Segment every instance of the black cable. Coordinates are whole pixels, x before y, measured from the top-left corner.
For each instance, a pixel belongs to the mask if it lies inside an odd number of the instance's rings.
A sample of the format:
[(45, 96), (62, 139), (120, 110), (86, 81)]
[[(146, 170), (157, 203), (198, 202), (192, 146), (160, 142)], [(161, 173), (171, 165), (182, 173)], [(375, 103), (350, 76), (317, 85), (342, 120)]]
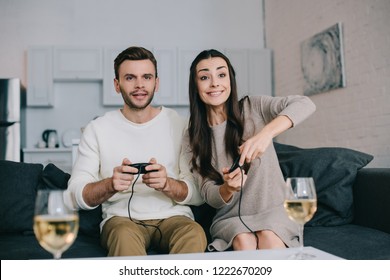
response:
[(141, 170), (139, 169), (137, 176), (133, 182), (132, 185), (131, 190), (131, 194), (128, 201), (128, 207), (127, 205), (128, 211), (128, 215), (130, 220), (135, 223), (142, 226), (147, 227), (147, 226), (155, 228), (158, 231), (160, 235), (159, 244), (161, 244), (162, 238), (162, 233), (159, 227), (159, 226), (149, 224), (139, 221), (134, 221), (131, 216), (130, 203), (134, 193), (134, 187), (141, 173)]
[(259, 242), (257, 234), (242, 220), (241, 213), (241, 206), (243, 191), (243, 174), (244, 176), (243, 167), (241, 166), (239, 166), (241, 173), (241, 184), (239, 200), (238, 213), (239, 218), (242, 224), (255, 236), (256, 242), (256, 250), (258, 250), (259, 249), (258, 244)]

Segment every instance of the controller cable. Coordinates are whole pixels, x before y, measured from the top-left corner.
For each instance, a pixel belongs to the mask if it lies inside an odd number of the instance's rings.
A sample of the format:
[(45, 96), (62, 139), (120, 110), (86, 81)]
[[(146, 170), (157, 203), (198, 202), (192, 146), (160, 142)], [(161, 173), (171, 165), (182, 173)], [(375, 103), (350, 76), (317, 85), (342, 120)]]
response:
[(243, 192), (243, 177), (244, 173), (243, 168), (241, 165), (239, 166), (241, 173), (241, 183), (239, 199), (238, 210), (238, 215), (241, 222), (255, 237), (256, 241), (256, 250), (260, 249), (259, 248), (258, 246), (259, 242), (257, 234), (242, 220), (241, 213), (241, 207)]
[(130, 205), (134, 192), (134, 186), (141, 174), (141, 170), (139, 168), (138, 171), (137, 175), (132, 184), (131, 189), (131, 194), (128, 201), (128, 207), (127, 205), (128, 211), (128, 215), (130, 220), (135, 223), (142, 226), (147, 227), (152, 227), (156, 229), (159, 233), (160, 237), (159, 240), (159, 244), (161, 244), (162, 238), (162, 233), (158, 225), (153, 225), (145, 223), (142, 221), (136, 221), (132, 219), (131, 214)]

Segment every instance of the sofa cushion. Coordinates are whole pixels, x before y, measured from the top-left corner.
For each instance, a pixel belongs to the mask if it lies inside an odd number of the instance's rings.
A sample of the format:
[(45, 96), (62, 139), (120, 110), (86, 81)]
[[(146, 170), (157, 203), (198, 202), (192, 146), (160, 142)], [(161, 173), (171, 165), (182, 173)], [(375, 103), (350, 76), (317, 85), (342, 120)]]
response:
[(381, 259), (386, 260), (390, 260), (390, 234), (377, 230), (352, 224), (345, 225), (330, 227), (326, 226), (310, 227), (305, 227), (304, 236), (304, 246), (311, 246), (335, 255), (346, 259), (355, 260), (377, 260)]
[(102, 220), (102, 209), (101, 205), (96, 208), (92, 210), (79, 210), (79, 232), (92, 237), (100, 238), (100, 224)]
[[(35, 259), (51, 259), (53, 258), (52, 254), (48, 252), (40, 246), (33, 232), (26, 234), (0, 234), (0, 260), (12, 260)], [(74, 242), (69, 249), (64, 252), (61, 258), (76, 258), (107, 257), (107, 251), (101, 247), (99, 238), (93, 238), (85, 236), (79, 234)]]
[(39, 188), (46, 189), (57, 189), (66, 190), (67, 188), (67, 184), (70, 177), (70, 174), (67, 173), (58, 168), (57, 166), (51, 163), (48, 163), (50, 164), (46, 165), (43, 171), (41, 184)]
[(353, 192), (352, 187), (358, 170), (368, 164), (374, 158), (371, 155), (357, 151), (345, 148), (335, 148), (329, 147), (304, 149), (289, 145), (280, 144), (275, 142), (274, 144), (282, 171), (285, 178), (290, 177), (313, 177), (316, 185), (318, 207), (314, 217), (305, 225), (310, 226), (332, 226), (341, 225), (349, 223), (353, 220)]
[(32, 232), (35, 199), (37, 190), (43, 168), (43, 164), (24, 163), (2, 160), (1, 159), (0, 164), (0, 232), (3, 233)]

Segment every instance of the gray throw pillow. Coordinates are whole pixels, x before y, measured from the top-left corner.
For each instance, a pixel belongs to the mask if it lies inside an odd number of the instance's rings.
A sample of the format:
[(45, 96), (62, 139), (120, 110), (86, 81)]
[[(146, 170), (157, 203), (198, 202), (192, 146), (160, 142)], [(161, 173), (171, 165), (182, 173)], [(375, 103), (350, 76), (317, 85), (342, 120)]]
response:
[(42, 172), (43, 164), (24, 163), (2, 160), (0, 160), (0, 233), (32, 233), (33, 218), (35, 205), (35, 199)]
[(353, 219), (353, 192), (352, 188), (358, 170), (365, 166), (373, 159), (372, 155), (346, 148), (328, 147), (305, 149), (289, 145), (280, 144), (275, 142), (274, 145), (284, 177), (313, 177), (316, 185), (317, 197), (317, 211), (312, 219), (305, 226), (335, 226), (350, 223)]
[(55, 189), (66, 190), (67, 188), (68, 181), (70, 178), (70, 174), (67, 173), (58, 168), (57, 166), (51, 163), (47, 164), (49, 165), (46, 165), (43, 171), (42, 176), (41, 186), (38, 187), (41, 189), (50, 189), (57, 190)]

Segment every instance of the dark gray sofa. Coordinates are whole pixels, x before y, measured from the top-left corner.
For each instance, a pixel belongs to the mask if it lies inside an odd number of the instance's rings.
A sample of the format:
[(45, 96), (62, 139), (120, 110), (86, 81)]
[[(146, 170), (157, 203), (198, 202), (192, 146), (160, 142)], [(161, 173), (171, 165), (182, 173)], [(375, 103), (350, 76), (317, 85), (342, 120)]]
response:
[[(318, 195), (318, 209), (316, 214), (313, 218), (305, 227), (304, 241), (306, 246), (312, 246), (346, 259), (390, 259), (390, 168), (362, 168), (373, 158), (369, 155), (346, 149), (331, 148), (305, 149), (274, 143), (284, 176), (311, 176), (315, 178)], [(70, 176), (51, 164), (44, 167), (40, 164), (19, 163), (8, 161), (0, 161), (0, 259), (51, 259), (51, 255), (41, 248), (34, 235), (32, 229), (34, 202), (37, 189), (41, 188), (64, 189)], [(99, 224), (101, 220), (101, 207), (91, 211), (80, 211), (80, 228), (78, 236), (74, 244), (63, 254), (63, 258), (75, 258), (102, 257), (106, 256), (106, 250), (100, 246), (99, 235)], [(200, 207), (193, 207), (195, 216), (207, 232), (214, 212), (209, 206), (204, 205)]]

